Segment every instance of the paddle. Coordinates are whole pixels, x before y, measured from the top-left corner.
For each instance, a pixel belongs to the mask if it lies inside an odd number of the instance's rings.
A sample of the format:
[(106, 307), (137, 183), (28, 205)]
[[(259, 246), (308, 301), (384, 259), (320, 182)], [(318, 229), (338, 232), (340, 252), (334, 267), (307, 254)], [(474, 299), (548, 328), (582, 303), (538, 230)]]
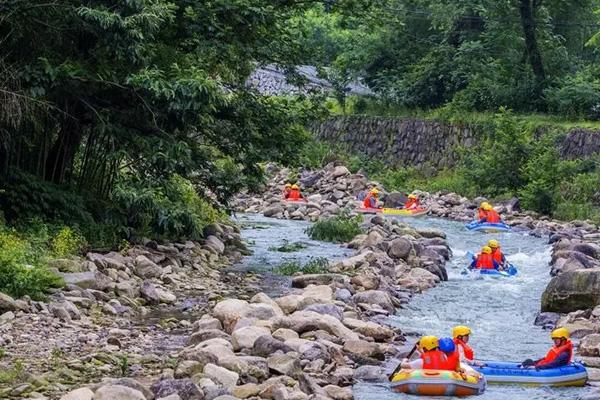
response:
[[(388, 381), (391, 381), (393, 377), (401, 368), (402, 362), (400, 362), (396, 368), (394, 370), (388, 377)], [(418, 345), (419, 342), (417, 341), (411, 350), (406, 358), (410, 360), (410, 359), (417, 349)]]

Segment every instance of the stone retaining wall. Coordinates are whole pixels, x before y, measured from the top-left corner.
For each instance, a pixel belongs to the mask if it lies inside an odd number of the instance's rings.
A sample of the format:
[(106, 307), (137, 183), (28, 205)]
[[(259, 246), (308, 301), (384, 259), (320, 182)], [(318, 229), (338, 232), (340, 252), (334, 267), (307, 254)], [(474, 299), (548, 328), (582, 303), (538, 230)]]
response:
[[(318, 138), (333, 143), (344, 143), (354, 153), (378, 159), (394, 167), (403, 166), (416, 166), (427, 164), (439, 169), (452, 167), (458, 159), (457, 147), (473, 147), (480, 136), (477, 127), (465, 125), (453, 125), (430, 120), (422, 120), (410, 118), (355, 116), (341, 116), (331, 118), (319, 124), (315, 124), (312, 129)], [(558, 145), (561, 159), (573, 159), (587, 157), (600, 152), (600, 131), (573, 128)]]

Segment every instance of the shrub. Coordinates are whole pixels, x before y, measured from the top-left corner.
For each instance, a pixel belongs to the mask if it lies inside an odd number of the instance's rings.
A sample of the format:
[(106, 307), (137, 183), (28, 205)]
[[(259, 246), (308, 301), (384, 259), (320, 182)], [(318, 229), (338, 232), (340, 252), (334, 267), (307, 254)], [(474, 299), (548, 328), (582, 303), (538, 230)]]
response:
[(30, 243), (17, 235), (15, 231), (2, 230), (0, 233), (0, 291), (16, 297), (28, 295), (34, 299), (41, 300), (53, 288), (57, 288), (62, 286), (63, 282), (61, 278), (55, 275), (43, 265), (44, 259), (40, 258), (32, 248)]
[(329, 262), (327, 258), (323, 257), (317, 257), (319, 258), (312, 259), (307, 263), (303, 267), (298, 260), (288, 261), (283, 263), (277, 267), (275, 272), (279, 275), (283, 275), (288, 276), (294, 275), (298, 273), (309, 274), (323, 274), (328, 272)]
[(66, 257), (66, 256), (79, 253), (83, 249), (85, 242), (84, 238), (69, 227), (63, 227), (52, 240), (51, 247), (53, 255), (59, 258)]
[(545, 95), (547, 99), (550, 110), (567, 117), (589, 117), (597, 119), (597, 112), (595, 109), (600, 103), (600, 80), (598, 76), (597, 68), (588, 67), (580, 71), (557, 82), (555, 86), (545, 91)]
[(360, 216), (352, 217), (349, 216), (348, 212), (342, 212), (336, 216), (315, 222), (311, 227), (307, 228), (305, 232), (313, 239), (332, 242), (347, 242), (352, 240), (357, 235), (361, 233), (360, 223), (362, 222), (362, 218)]

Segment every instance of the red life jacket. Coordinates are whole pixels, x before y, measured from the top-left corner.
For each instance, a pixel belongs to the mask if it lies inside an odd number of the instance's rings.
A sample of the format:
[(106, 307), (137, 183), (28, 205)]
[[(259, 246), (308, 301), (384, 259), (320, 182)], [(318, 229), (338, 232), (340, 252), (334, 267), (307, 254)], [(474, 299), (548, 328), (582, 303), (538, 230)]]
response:
[(486, 212), (481, 208), (479, 208), (478, 211), (478, 220), (482, 220), (481, 219), (486, 217)]
[(456, 353), (458, 354), (459, 352), (458, 346), (462, 347), (464, 356), (467, 360), (472, 361), (474, 360), (474, 353), (471, 347), (469, 346), (461, 340), (457, 338), (453, 340), (455, 341), (454, 342), (457, 347)]
[(291, 190), (292, 189), (286, 188), (283, 191), (283, 197), (287, 199)]
[(494, 209), (485, 212), (485, 214), (486, 222), (491, 223), (497, 223), (501, 222), (501, 219), (499, 215)]
[(409, 199), (405, 204), (404, 206), (406, 209), (417, 208), (419, 205), (419, 200), (417, 199)]
[(476, 269), (494, 269), (494, 266), (492, 254), (481, 253), (477, 258), (476, 265), (475, 264)]
[[(374, 199), (374, 197), (372, 193), (369, 193), (365, 198), (363, 202), (363, 207), (366, 208), (376, 208), (371, 203), (371, 199)], [(375, 205), (376, 203), (376, 198), (375, 200)]]
[(443, 368), (445, 369), (453, 371), (457, 371), (460, 367), (460, 355), (457, 349), (455, 351), (449, 354), (445, 352), (447, 359), (447, 368)]
[(298, 200), (302, 199), (302, 197), (300, 191), (297, 189), (291, 189), (289, 193), (287, 198), (291, 200)]
[(421, 358), (423, 361), (423, 369), (428, 370), (442, 370), (447, 369), (448, 365), (448, 361), (446, 355), (440, 350), (436, 349), (436, 350), (427, 351), (422, 354)]
[(565, 344), (557, 347), (553, 346), (548, 352), (545, 358), (536, 363), (536, 366), (540, 366), (548, 364), (555, 360), (560, 354), (564, 352), (568, 352), (569, 356), (568, 363), (570, 363), (572, 359), (573, 353), (573, 346), (571, 341), (567, 340)]
[(494, 249), (492, 251), (492, 256), (495, 261), (500, 264), (502, 263), (504, 256), (502, 252), (499, 248)]

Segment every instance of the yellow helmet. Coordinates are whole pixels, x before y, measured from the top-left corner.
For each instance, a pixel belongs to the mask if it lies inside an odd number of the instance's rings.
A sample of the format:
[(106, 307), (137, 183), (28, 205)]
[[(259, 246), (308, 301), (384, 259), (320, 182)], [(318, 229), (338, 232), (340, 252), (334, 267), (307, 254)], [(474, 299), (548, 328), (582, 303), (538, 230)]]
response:
[(299, 189), (299, 186), (296, 184), (294, 184), (290, 187), (295, 190)]
[(435, 336), (425, 336), (420, 339), (419, 343), (420, 347), (426, 350), (432, 350), (438, 347), (439, 347), (439, 339)]
[(455, 326), (452, 330), (452, 335), (455, 340), (458, 336), (464, 336), (469, 335), (471, 334), (471, 330), (469, 327), (465, 326)]
[(482, 210), (489, 211), (493, 209), (491, 208), (493, 208), (491, 204), (487, 203), (482, 207), (484, 209)]
[(379, 194), (379, 190), (376, 188), (372, 188), (370, 191), (371, 194), (375, 195)]
[(292, 186), (292, 184), (288, 183), (286, 183), (285, 186), (285, 188), (291, 188)]
[(488, 241), (488, 246), (493, 249), (495, 248), (499, 248), (500, 246), (499, 242), (497, 240), (493, 239), (492, 239)]
[(485, 209), (486, 206), (490, 204), (489, 203), (485, 201), (480, 203), (480, 208)]
[(417, 199), (417, 196), (414, 194), (409, 194), (408, 197), (410, 199)]
[(570, 334), (567, 328), (562, 327), (560, 328), (554, 329), (551, 333), (551, 339), (559, 339), (563, 338), (565, 339), (569, 339), (570, 335)]
[(487, 246), (483, 246), (481, 252), (487, 254), (491, 254), (492, 252), (492, 251), (491, 247)]

